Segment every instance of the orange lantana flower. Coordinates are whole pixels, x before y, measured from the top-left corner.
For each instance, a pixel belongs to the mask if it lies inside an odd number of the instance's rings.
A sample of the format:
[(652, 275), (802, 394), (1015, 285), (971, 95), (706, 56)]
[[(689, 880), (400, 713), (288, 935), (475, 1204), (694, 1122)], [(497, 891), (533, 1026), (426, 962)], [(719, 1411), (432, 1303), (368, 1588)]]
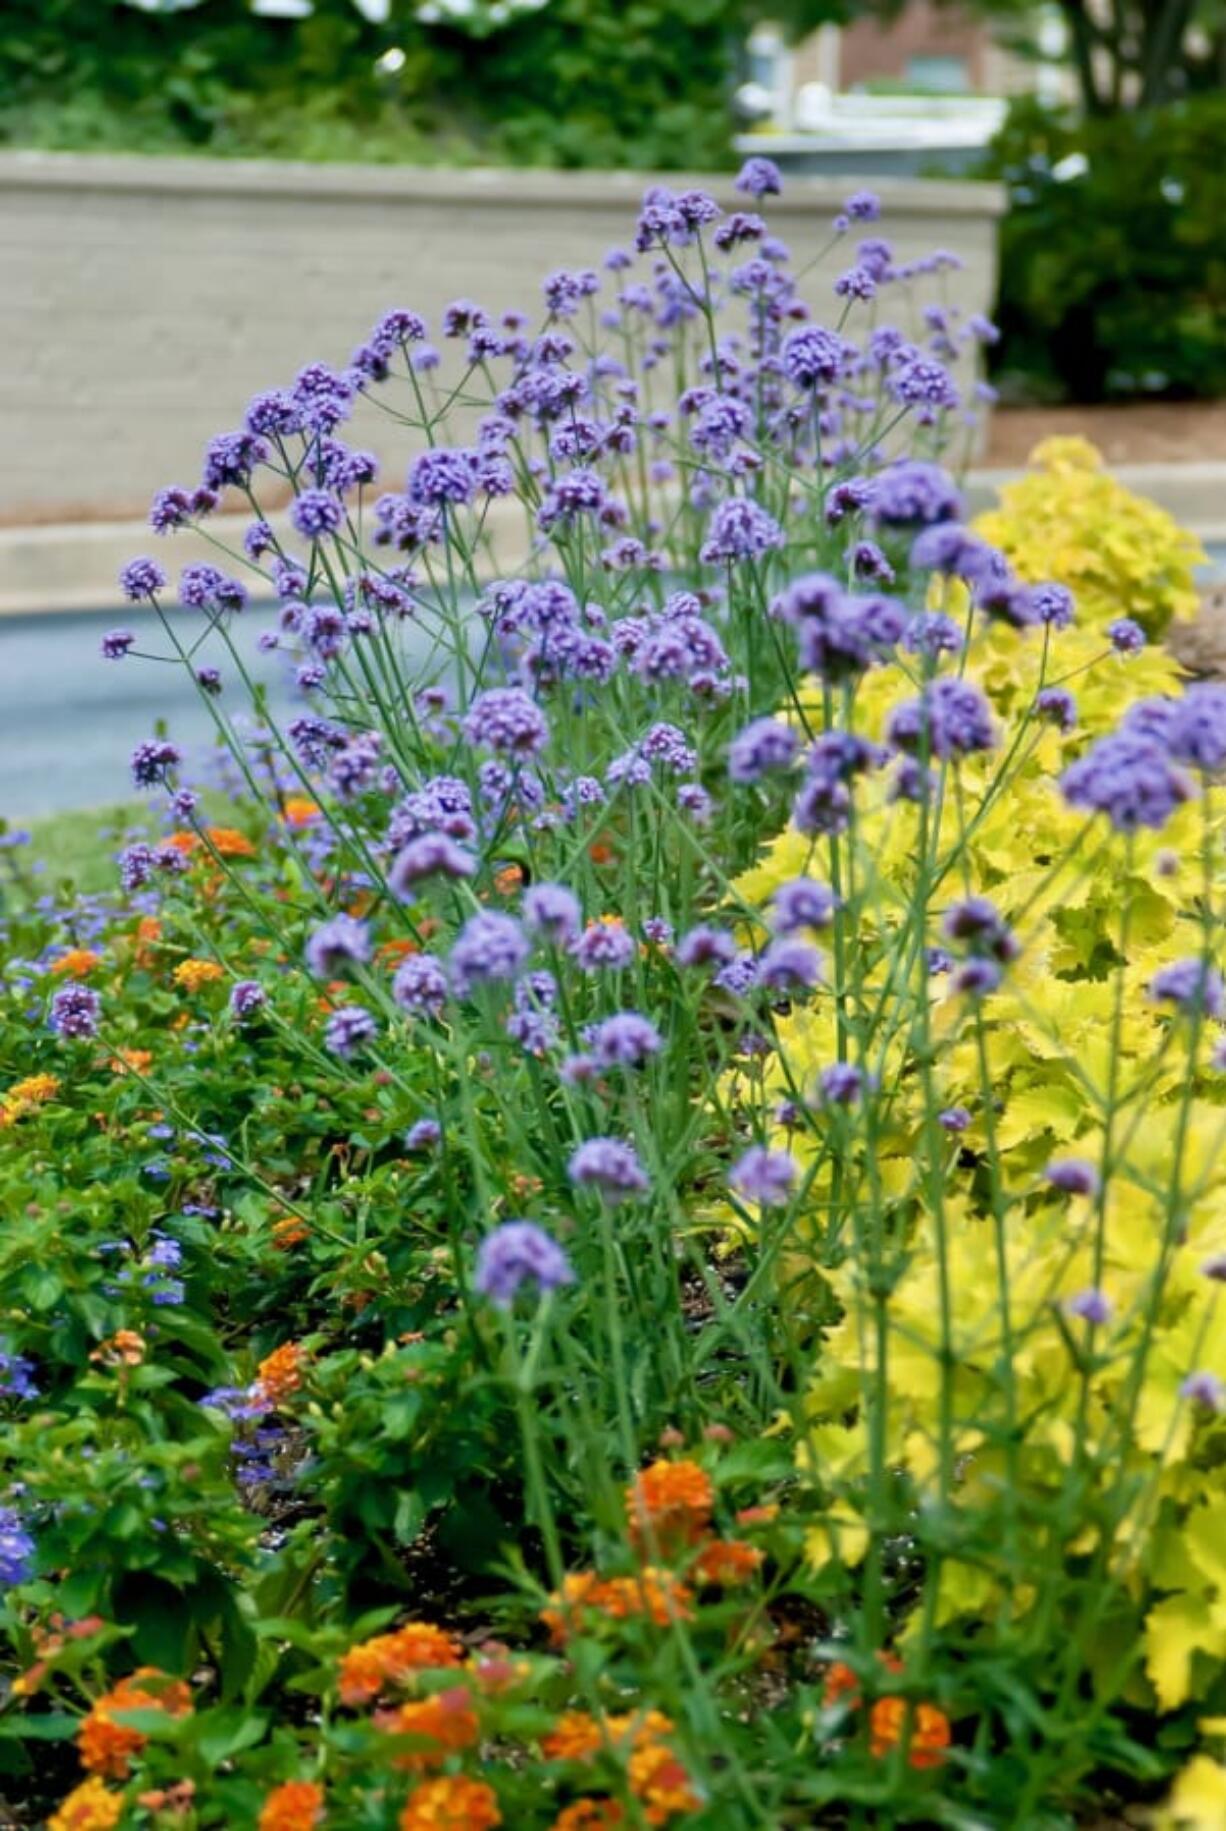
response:
[(258, 1831), (312, 1831), (322, 1820), (324, 1805), (324, 1790), (314, 1782), (297, 1780), (282, 1783), (266, 1796), (258, 1821)]
[(392, 938), (381, 943), (375, 950), (375, 960), (382, 965), (392, 967), (408, 956), (420, 952), (419, 945), (410, 937), (402, 936)]
[(123, 1329), (101, 1342), (97, 1348), (90, 1353), (90, 1360), (108, 1366), (136, 1366), (142, 1364), (146, 1351), (146, 1340), (136, 1331)]
[(561, 1589), (552, 1593), (548, 1606), (540, 1611), (540, 1619), (549, 1631), (551, 1641), (556, 1646), (563, 1645), (571, 1633), (582, 1626), (582, 1610), (593, 1606), (601, 1585), (596, 1572), (577, 1572), (564, 1575)]
[(186, 856), (210, 848), (221, 857), (252, 857), (256, 855), (256, 847), (244, 834), (234, 828), (210, 826), (204, 829), (204, 837), (192, 830), (180, 830), (169, 836), (165, 843)]
[(605, 1737), (597, 1720), (585, 1711), (568, 1711), (559, 1716), (554, 1728), (541, 1742), (542, 1753), (546, 1760), (585, 1760), (597, 1753), (604, 1744)]
[(635, 1576), (601, 1579), (594, 1573), (572, 1573), (564, 1579), (562, 1590), (551, 1597), (549, 1606), (541, 1611), (541, 1619), (549, 1629), (555, 1644), (563, 1644), (570, 1633), (583, 1626), (583, 1613), (602, 1614), (614, 1621), (643, 1616), (658, 1626), (689, 1618), (692, 1592), (670, 1572), (648, 1566)]
[(833, 1661), (825, 1671), (823, 1689), (823, 1703), (826, 1708), (833, 1708), (848, 1704), (858, 1704), (860, 1696), (860, 1684), (856, 1673), (844, 1661)]
[(309, 1239), (309, 1228), (298, 1216), (290, 1215), (277, 1220), (272, 1226), (272, 1243), (277, 1250), (287, 1251)]
[(548, 1760), (585, 1761), (605, 1747), (616, 1749), (620, 1746), (639, 1747), (669, 1734), (674, 1728), (672, 1720), (654, 1709), (641, 1712), (607, 1716), (601, 1721), (584, 1711), (568, 1711), (559, 1717), (553, 1731), (542, 1740), (542, 1752)]
[(218, 826), (210, 826), (205, 829), (206, 838), (215, 852), (224, 857), (255, 857), (258, 849), (247, 836), (236, 829)]
[(165, 1788), (153, 1788), (138, 1794), (135, 1803), (152, 1811), (185, 1814), (193, 1808), (196, 1791), (195, 1781), (189, 1779), (183, 1779)]
[(695, 1461), (658, 1459), (638, 1474), (625, 1492), (632, 1539), (640, 1549), (648, 1543), (669, 1551), (698, 1542), (709, 1528), (714, 1497), (712, 1479)]
[(422, 1783), (410, 1796), (399, 1818), (399, 1831), (489, 1831), (503, 1823), (496, 1795), (488, 1784), (459, 1777), (442, 1777)]
[(75, 947), (69, 949), (51, 964), (52, 974), (80, 979), (87, 977), (102, 963), (102, 956), (90, 948)]
[[(910, 1708), (910, 1731), (908, 1739), (908, 1765), (918, 1770), (942, 1765), (951, 1739), (949, 1718), (936, 1706), (921, 1701)], [(893, 1694), (878, 1698), (872, 1705), (869, 1714), (871, 1748), (874, 1755), (882, 1759), (905, 1738), (907, 1731), (909, 1701), (901, 1695)], [(822, 1700), (826, 1707), (859, 1706), (862, 1695), (859, 1677), (846, 1662), (835, 1661), (826, 1670)], [(901, 1660), (892, 1652), (880, 1652), (877, 1657), (886, 1673), (897, 1674), (903, 1670)]]
[(280, 1405), (302, 1387), (305, 1353), (297, 1343), (289, 1342), (276, 1349), (258, 1364), (256, 1384), (262, 1396), (275, 1405)]
[[(907, 1744), (907, 1762), (912, 1769), (927, 1769), (942, 1765), (951, 1739), (951, 1729), (948, 1717), (934, 1705), (921, 1702), (910, 1708), (910, 1732)], [(872, 1707), (869, 1718), (872, 1754), (884, 1758), (902, 1741), (907, 1731), (908, 1701), (899, 1695), (879, 1698)]]
[(380, 1727), (393, 1734), (411, 1736), (426, 1745), (396, 1759), (395, 1765), (409, 1771), (423, 1771), (441, 1765), (449, 1754), (460, 1752), (477, 1744), (480, 1731), (471, 1696), (466, 1687), (458, 1686), (379, 1714), (377, 1720)]
[(563, 1809), (554, 1822), (551, 1831), (612, 1831), (625, 1823), (625, 1815), (621, 1806), (613, 1799), (588, 1797), (577, 1800)]
[(386, 1685), (405, 1684), (417, 1671), (455, 1668), (461, 1663), (462, 1650), (458, 1641), (443, 1629), (426, 1622), (410, 1621), (393, 1633), (377, 1636), (348, 1650), (340, 1661), (339, 1694), (342, 1703), (355, 1707), (372, 1701)]
[(644, 1817), (649, 1825), (662, 1826), (675, 1816), (697, 1811), (703, 1803), (682, 1763), (665, 1744), (653, 1741), (640, 1746), (631, 1754), (628, 1766), (628, 1779), (631, 1790), (644, 1807)]
[(135, 954), (135, 961), (138, 966), (146, 967), (152, 962), (152, 946), (162, 939), (162, 924), (158, 918), (151, 916), (144, 916), (138, 921), (135, 932), (136, 947)]
[[(583, 1712), (569, 1712), (560, 1717), (553, 1732), (542, 1741), (542, 1753), (550, 1760), (589, 1761), (603, 1748), (625, 1756), (629, 1786), (644, 1808), (644, 1816), (650, 1825), (664, 1825), (674, 1815), (696, 1810), (701, 1802), (682, 1763), (664, 1740), (675, 1728), (670, 1718), (655, 1710), (609, 1717), (602, 1722)], [(598, 1827), (622, 1822), (620, 1812), (616, 1816), (560, 1817), (559, 1826)], [(613, 1802), (582, 1802), (598, 1809)]]
[(144, 1747), (148, 1738), (134, 1727), (114, 1720), (117, 1712), (160, 1709), (177, 1718), (191, 1711), (191, 1696), (186, 1684), (152, 1667), (141, 1667), (95, 1701), (78, 1732), (78, 1749), (82, 1765), (91, 1773), (121, 1780), (128, 1777), (132, 1757)]
[(288, 796), (283, 804), (283, 816), (287, 825), (295, 828), (305, 826), (317, 818), (321, 811), (318, 803), (309, 797), (301, 796)]
[(701, 1582), (722, 1587), (735, 1587), (750, 1581), (762, 1564), (764, 1554), (760, 1549), (742, 1541), (713, 1539), (702, 1548), (692, 1568), (692, 1575)]

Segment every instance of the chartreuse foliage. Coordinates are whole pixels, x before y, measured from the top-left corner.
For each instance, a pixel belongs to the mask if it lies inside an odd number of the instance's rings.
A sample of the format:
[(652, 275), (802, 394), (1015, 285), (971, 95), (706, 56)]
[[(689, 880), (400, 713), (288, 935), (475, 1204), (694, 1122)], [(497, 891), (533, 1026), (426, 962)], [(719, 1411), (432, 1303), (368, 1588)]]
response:
[[(806, 1161), (811, 1237), (826, 1249), (819, 1283), (835, 1306), (817, 1336), (801, 1459), (827, 1492), (831, 1516), (810, 1538), (812, 1558), (843, 1582), (872, 1546), (873, 1462), (900, 1483), (933, 1534), (923, 1602), (907, 1633), (977, 1635), (994, 1618), (1020, 1647), (1042, 1648), (1073, 1694), (1088, 1695), (1087, 1738), (1115, 1695), (1164, 1715), (1189, 1702), (1218, 1709), (1226, 1666), (1226, 1616), (1220, 1604), (1226, 1477), (1217, 1430), (1199, 1425), (1180, 1393), (1192, 1365), (1226, 1382), (1219, 1276), (1226, 1270), (1226, 1090), (1203, 1045), (1146, 992), (1164, 961), (1196, 952), (1213, 933), (1223, 866), (1223, 804), (1209, 783), (1158, 832), (1093, 833), (1053, 786), (1065, 763), (1142, 699), (1179, 693), (1179, 668), (1161, 649), (1115, 655), (1104, 632), (1123, 603), (1158, 628), (1189, 607), (1195, 544), (1160, 510), (1127, 494), (1083, 443), (1052, 441), (977, 525), (1026, 576), (1076, 578), (1080, 621), (1049, 644), (999, 624), (976, 628), (964, 665), (999, 714), (1007, 780), (995, 758), (968, 760), (928, 815), (881, 792), (862, 801), (842, 869), (858, 884), (851, 1008), (830, 999), (785, 1021), (769, 1090), (788, 1097), (844, 1046), (881, 1078), (890, 1095), (869, 1136), (785, 1137)], [(921, 895), (948, 896), (946, 887), (990, 896), (1023, 942), (1004, 986), (981, 1011), (941, 995), (936, 979), (921, 1030), (897, 958)], [(824, 843), (789, 830), (736, 885), (755, 907), (823, 857)], [(933, 1179), (921, 1158), (932, 1102), (967, 1113)], [(877, 738), (897, 689), (879, 672), (856, 690), (856, 728)], [(1077, 692), (1078, 724), (1069, 734), (1034, 720), (1037, 693), (1057, 679)], [(1068, 1156), (1099, 1166), (1101, 1193), (1069, 1197), (1044, 1180), (1045, 1165)], [(833, 1236), (859, 1204), (873, 1210), (878, 1236), (866, 1253)], [(1068, 1313), (1091, 1287), (1109, 1294), (1111, 1315), (1092, 1335)], [(793, 1259), (786, 1299), (823, 1307), (802, 1258)], [(945, 862), (935, 883), (923, 851)]]
[(1034, 583), (1056, 577), (1074, 592), (1083, 622), (1101, 627), (1125, 612), (1153, 638), (1162, 635), (1172, 620), (1193, 617), (1198, 600), (1193, 571), (1205, 558), (1198, 542), (1166, 510), (1136, 494), (1107, 471), (1098, 453), (1084, 439), (1051, 438), (1035, 449), (1027, 474), (1002, 488), (999, 507), (982, 515), (976, 524), (980, 533), (1004, 552), (1020, 576)]
[[(964, 390), (952, 360), (989, 331), (905, 296), (946, 258), (897, 267), (860, 192), (831, 230), (856, 242), (830, 312), (815, 309), (761, 216), (779, 174), (751, 160), (735, 216), (700, 193), (648, 195), (630, 254), (545, 280), (540, 326), (459, 299), (431, 332), (409, 308), (385, 316), (343, 372), (313, 362), (208, 446), (201, 483), (157, 493), (156, 532), (197, 525), (217, 559), (183, 567), (171, 616), (163, 564), (140, 557), (123, 570), (134, 627), (108, 632), (99, 665), (137, 667), (150, 651), (191, 674), (219, 739), (202, 774), (161, 731), (132, 752), (149, 822), (125, 836), (107, 894), (47, 893), (7, 834), (0, 1042), (0, 1622), (8, 1684), (0, 1714), (0, 1803), (54, 1831), (488, 1831), (771, 1831), (922, 1824), (1060, 1831), (1143, 1801), (1180, 1826), (1217, 1824), (1226, 1687), (1223, 1455), (1223, 983), (1217, 967), (1226, 689), (1183, 686), (1151, 631), (1186, 609), (1194, 546), (1066, 446), (976, 535), (938, 458), (953, 438)], [(361, 389), (406, 430), (406, 485), (372, 495), (375, 461), (340, 436)], [(278, 601), (275, 635), (251, 639), (242, 613), (253, 581)], [(301, 699), (282, 722), (264, 684), (286, 663)], [(252, 513), (232, 551), (223, 506)]]

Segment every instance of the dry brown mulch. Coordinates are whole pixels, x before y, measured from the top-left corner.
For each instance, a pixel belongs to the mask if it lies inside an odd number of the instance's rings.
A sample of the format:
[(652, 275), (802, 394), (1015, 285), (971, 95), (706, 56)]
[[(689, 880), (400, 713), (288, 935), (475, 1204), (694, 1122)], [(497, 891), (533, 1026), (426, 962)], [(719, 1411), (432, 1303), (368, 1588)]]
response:
[(1015, 468), (1023, 466), (1035, 444), (1051, 436), (1081, 436), (1090, 440), (1111, 464), (1131, 463), (1202, 462), (1226, 458), (1226, 401), (1167, 402), (1163, 401), (1100, 406), (1069, 406), (1046, 408), (996, 407), (989, 418), (987, 448), (981, 462), (988, 467)]

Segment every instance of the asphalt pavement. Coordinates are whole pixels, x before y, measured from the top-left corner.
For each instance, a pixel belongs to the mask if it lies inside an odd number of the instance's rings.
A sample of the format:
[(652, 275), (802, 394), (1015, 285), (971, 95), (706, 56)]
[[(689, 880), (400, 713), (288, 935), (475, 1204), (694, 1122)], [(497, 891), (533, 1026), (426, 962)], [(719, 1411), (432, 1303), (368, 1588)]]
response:
[[(134, 798), (128, 762), (134, 744), (153, 735), (161, 720), (167, 734), (190, 756), (200, 756), (216, 729), (185, 669), (133, 653), (119, 661), (103, 660), (99, 650), (105, 632), (122, 627), (137, 632), (137, 648), (152, 654), (169, 653), (170, 645), (155, 616), (125, 608), (10, 617), (0, 620), (0, 812), (12, 823), (56, 811), (108, 805)], [(242, 649), (253, 676), (268, 687), (274, 709), (284, 710), (295, 697), (281, 653), (259, 654), (254, 643), (261, 629), (272, 627), (274, 611), (245, 612), (242, 622)], [(215, 638), (197, 656), (199, 665), (217, 665), (225, 678), (234, 672)], [(245, 696), (240, 682), (223, 689), (222, 703), (240, 707)], [(175, 619), (189, 641), (200, 629), (183, 613)]]
[[(154, 615), (127, 606), (105, 610), (0, 618), (0, 813), (12, 823), (61, 810), (101, 807), (133, 798), (128, 762), (134, 744), (154, 734), (159, 722), (190, 758), (199, 759), (214, 737), (214, 724), (183, 668), (131, 655), (119, 662), (104, 661), (99, 654), (102, 635), (115, 626), (137, 631), (139, 649), (165, 654), (170, 646)], [(291, 715), (298, 699), (284, 654), (257, 652), (257, 635), (274, 624), (273, 609), (247, 610), (234, 629), (251, 676), (267, 687), (274, 716)], [(212, 638), (198, 654), (198, 664), (218, 666), (227, 682), (221, 704), (241, 712), (247, 696), (217, 638)], [(178, 612), (175, 621), (187, 641), (200, 633), (199, 613)], [(1226, 578), (1226, 545), (1210, 548), (1214, 581)]]

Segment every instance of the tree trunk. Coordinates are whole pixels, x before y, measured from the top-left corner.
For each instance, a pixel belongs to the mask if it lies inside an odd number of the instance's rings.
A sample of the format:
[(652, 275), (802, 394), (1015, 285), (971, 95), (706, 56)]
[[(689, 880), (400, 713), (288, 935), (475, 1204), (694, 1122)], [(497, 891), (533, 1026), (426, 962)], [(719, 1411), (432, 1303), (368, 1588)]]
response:
[(1109, 112), (1099, 91), (1093, 60), (1094, 37), (1090, 21), (1085, 8), (1084, 0), (1062, 0), (1062, 9), (1068, 24), (1074, 62), (1085, 111), (1088, 115), (1099, 116)]
[(1155, 106), (1171, 98), (1171, 76), (1174, 69), (1182, 69), (1181, 45), (1192, 11), (1192, 0), (1168, 0), (1155, 17), (1148, 17), (1141, 49), (1141, 87), (1138, 106), (1144, 107)]

